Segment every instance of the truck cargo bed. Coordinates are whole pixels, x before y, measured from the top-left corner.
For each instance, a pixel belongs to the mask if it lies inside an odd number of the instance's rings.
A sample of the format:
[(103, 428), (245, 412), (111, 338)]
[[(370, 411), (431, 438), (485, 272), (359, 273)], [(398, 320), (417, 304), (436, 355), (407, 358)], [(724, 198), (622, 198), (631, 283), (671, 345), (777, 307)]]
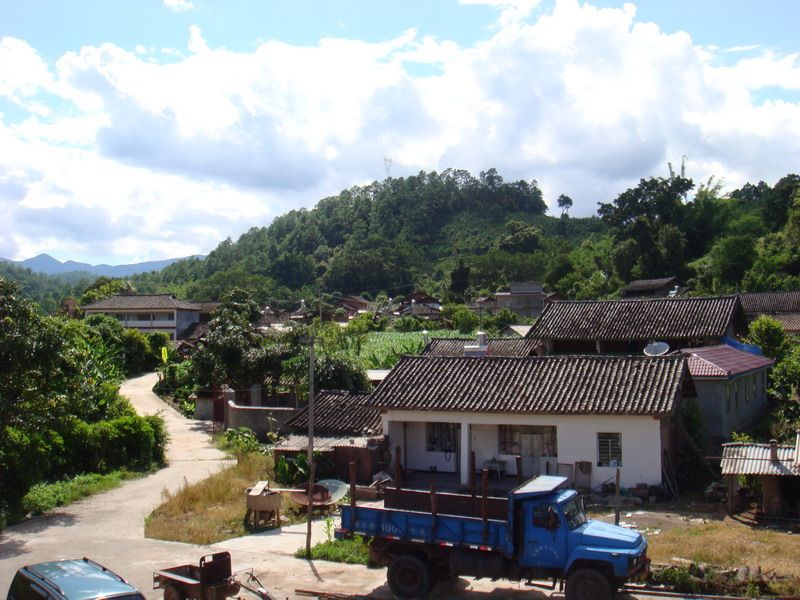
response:
[(385, 509), (366, 507), (351, 507), (345, 506), (342, 510), (342, 532), (387, 539), (452, 546), (462, 546), (511, 553), (513, 547), (509, 539), (507, 522), (494, 519), (483, 520), (479, 518), (441, 514), (435, 516), (430, 513), (402, 510)]

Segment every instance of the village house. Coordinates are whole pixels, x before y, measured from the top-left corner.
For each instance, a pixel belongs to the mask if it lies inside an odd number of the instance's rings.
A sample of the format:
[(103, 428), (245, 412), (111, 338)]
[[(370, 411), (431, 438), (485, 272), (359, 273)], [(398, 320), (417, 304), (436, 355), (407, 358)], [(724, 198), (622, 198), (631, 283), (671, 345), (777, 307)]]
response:
[(349, 295), (338, 298), (333, 305), (335, 309), (334, 314), (336, 315), (341, 314), (344, 321), (351, 319), (361, 313), (368, 312), (373, 304), (368, 300), (360, 296)]
[(800, 335), (800, 291), (792, 291), (790, 292), (775, 292), (741, 293), (740, 298), (748, 324), (761, 315), (768, 315), (780, 322), (786, 334)]
[(725, 345), (682, 349), (681, 353), (687, 357), (688, 368), (698, 404), (703, 416), (707, 438), (711, 448), (718, 450), (722, 442), (729, 441), (734, 431), (741, 432), (754, 423), (764, 411), (767, 401), (767, 372), (776, 363), (771, 359)]
[(677, 296), (681, 288), (679, 280), (675, 277), (641, 280), (636, 280), (629, 283), (621, 289), (620, 294), (621, 298), (669, 297), (673, 297)]
[(84, 315), (104, 314), (114, 317), (125, 327), (139, 330), (143, 333), (161, 332), (167, 334), (174, 341), (185, 339), (192, 334), (196, 325), (209, 320), (212, 311), (218, 303), (192, 303), (181, 300), (170, 294), (136, 294), (134, 295), (115, 295), (83, 307)]
[(752, 476), (760, 482), (760, 497), (756, 512), (772, 518), (800, 519), (800, 430), (796, 431), (795, 445), (778, 445), (774, 439), (769, 444), (757, 443), (732, 443), (723, 445), (721, 468), (722, 475), (727, 478), (728, 512), (735, 513), (747, 508), (742, 501), (743, 497), (739, 493), (739, 476)]
[(393, 450), (399, 446), (402, 465), (406, 470), (455, 474), (462, 485), (469, 483), (472, 452), (476, 469), (489, 468), (498, 475), (516, 475), (516, 455), (521, 455), (522, 476), (561, 473), (584, 478), (586, 487), (596, 487), (614, 478), (617, 466), (621, 468), (621, 485), (627, 487), (661, 484), (665, 456), (673, 457), (677, 443), (672, 416), (679, 408), (686, 369), (686, 358), (678, 355), (666, 357), (584, 356), (544, 357), (476, 357), (404, 356), (367, 401), (382, 412), (383, 429)]
[(402, 300), (395, 312), (395, 316), (414, 316), (420, 318), (432, 320), (437, 320), (441, 318), (441, 301), (429, 295), (419, 291), (415, 291)]
[(602, 301), (562, 301), (549, 303), (526, 337), (540, 340), (545, 354), (582, 353), (614, 353), (641, 354), (650, 343), (657, 341), (666, 343), (670, 349), (717, 345), (746, 332), (746, 322), (738, 296), (717, 297), (664, 298)]
[[(369, 482), (373, 474), (386, 466), (384, 460), (388, 455), (385, 440), (382, 434), (382, 426), (380, 410), (367, 404), (369, 393), (353, 393), (345, 391), (321, 391), (314, 399), (314, 451), (321, 452), (325, 460), (334, 466), (337, 476), (345, 480), (349, 479), (349, 461), (355, 461), (358, 481)], [(289, 458), (308, 451), (309, 410), (307, 406), (285, 423), (286, 437), (273, 446), (276, 462), (280, 457)]]
[(512, 282), (510, 286), (510, 291), (504, 292), (496, 292), (495, 297), (496, 306), (498, 309), (507, 308), (519, 316), (526, 318), (536, 318), (541, 314), (544, 308), (547, 295), (540, 284), (534, 281), (527, 282)]

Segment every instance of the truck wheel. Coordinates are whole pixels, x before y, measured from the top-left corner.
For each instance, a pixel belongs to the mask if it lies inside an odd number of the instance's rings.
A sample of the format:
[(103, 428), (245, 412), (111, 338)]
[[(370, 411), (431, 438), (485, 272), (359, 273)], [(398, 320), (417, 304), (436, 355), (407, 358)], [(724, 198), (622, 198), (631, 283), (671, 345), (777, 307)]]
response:
[(186, 600), (187, 597), (184, 591), (180, 589), (176, 586), (172, 584), (169, 584), (163, 588), (163, 600)]
[(428, 565), (424, 559), (414, 555), (402, 555), (394, 558), (389, 566), (387, 576), (390, 588), (396, 597), (405, 600), (426, 598), (433, 582)]
[(603, 574), (594, 569), (588, 568), (575, 570), (567, 579), (565, 595), (567, 600), (612, 600), (613, 594), (609, 582)]

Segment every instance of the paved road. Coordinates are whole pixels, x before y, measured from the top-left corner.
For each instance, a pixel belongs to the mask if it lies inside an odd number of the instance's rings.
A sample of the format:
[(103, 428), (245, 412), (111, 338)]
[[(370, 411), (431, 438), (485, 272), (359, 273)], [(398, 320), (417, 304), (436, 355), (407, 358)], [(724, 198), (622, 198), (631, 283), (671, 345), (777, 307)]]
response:
[[(121, 391), (141, 414), (152, 414), (162, 410), (171, 438), (167, 453), (169, 465), (148, 477), (127, 482), (120, 487), (9, 528), (0, 535), (0, 598), (4, 597), (13, 574), (22, 564), (84, 556), (93, 558), (125, 576), (149, 598), (156, 599), (162, 596), (152, 590), (152, 571), (174, 565), (196, 561), (204, 554), (224, 549), (231, 551), (234, 569), (252, 568), (271, 592), (278, 598), (299, 598), (293, 593), (297, 588), (367, 594), (371, 593), (380, 598), (391, 598), (385, 583), (385, 570), (318, 561), (312, 562), (295, 559), (292, 554), (305, 543), (305, 526), (301, 525), (230, 540), (208, 547), (154, 540), (144, 538), (144, 518), (161, 503), (163, 489), (174, 491), (185, 482), (198, 481), (221, 468), (226, 462), (224, 455), (211, 445), (208, 427), (205, 423), (186, 419), (165, 404), (151, 392), (156, 376), (151, 374), (126, 381)], [(433, 596), (442, 600), (456, 598), (467, 600), (520, 599), (533, 600), (547, 597), (546, 593), (535, 592), (526, 586), (502, 582), (494, 583), (459, 579), (454, 586), (438, 588)], [(323, 523), (317, 522), (314, 528), (314, 542), (324, 539)]]
[[(331, 585), (350, 591), (379, 586), (383, 579), (383, 572), (345, 565), (325, 564), (320, 567), (291, 557), (294, 551), (305, 544), (304, 528), (295, 526), (280, 532), (268, 532), (207, 547), (144, 538), (144, 519), (161, 502), (163, 490), (176, 491), (183, 483), (201, 480), (227, 463), (224, 454), (212, 446), (208, 424), (187, 419), (165, 404), (151, 392), (156, 375), (150, 374), (126, 381), (121, 390), (140, 414), (163, 413), (170, 436), (167, 467), (147, 477), (127, 482), (117, 489), (92, 497), (7, 529), (0, 536), (0, 598), (4, 597), (14, 572), (24, 564), (59, 559), (89, 556), (125, 576), (149, 598), (160, 598), (160, 594), (152, 590), (152, 571), (181, 563), (196, 562), (201, 555), (222, 549), (231, 549), (235, 569), (253, 567), (269, 587), (289, 596), (299, 587), (319, 589)], [(324, 538), (322, 522), (315, 525), (315, 542)]]
[[(147, 477), (127, 482), (119, 488), (51, 512), (46, 515), (7, 529), (0, 537), (0, 582), (8, 582), (17, 568), (26, 563), (80, 556), (92, 557), (133, 580), (142, 587), (151, 587), (151, 573), (154, 564), (163, 565), (199, 552), (180, 545), (144, 539), (144, 519), (161, 501), (163, 489), (175, 491), (184, 481), (191, 482), (204, 478), (224, 465), (225, 455), (212, 446), (205, 424), (188, 420), (162, 402), (150, 391), (155, 381), (155, 374), (150, 374), (124, 382), (121, 391), (141, 414), (152, 414), (162, 410), (171, 438), (167, 453), (169, 466)], [(0, 595), (5, 594), (5, 588), (0, 586)]]

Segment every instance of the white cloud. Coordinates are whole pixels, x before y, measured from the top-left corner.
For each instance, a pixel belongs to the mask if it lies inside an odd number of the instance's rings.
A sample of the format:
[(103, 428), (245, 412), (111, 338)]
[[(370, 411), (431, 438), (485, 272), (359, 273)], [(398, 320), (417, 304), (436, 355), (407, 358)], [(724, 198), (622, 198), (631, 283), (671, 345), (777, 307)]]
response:
[(800, 103), (779, 94), (770, 100), (769, 89), (795, 93), (800, 87), (799, 57), (754, 49), (740, 54), (696, 45), (686, 33), (666, 35), (655, 24), (638, 22), (634, 5), (603, 10), (572, 0), (559, 0), (550, 13), (533, 18), (536, 2), (488, 2), (510, 16), (485, 40), (467, 47), (411, 30), (380, 43), (327, 37), (314, 46), (298, 46), (271, 40), (246, 53), (208, 46), (199, 27), (191, 26), (185, 50), (132, 51), (108, 43), (67, 53), (50, 66), (24, 40), (0, 40), (0, 95), (22, 108), (26, 117), (0, 117), (0, 210), (9, 217), (0, 223), (0, 254), (13, 251), (18, 259), (46, 250), (64, 258), (126, 261), (209, 251), (222, 238), (236, 235), (294, 207), (307, 206), (339, 190), (384, 177), (384, 155), (393, 158), (392, 176), (451, 167), (479, 171), (495, 166), (506, 180), (537, 179), (551, 203), (562, 192), (574, 198), (573, 215), (593, 214), (598, 201), (608, 201), (642, 177), (666, 174), (668, 160), (677, 165), (685, 154), (690, 175), (700, 182), (715, 174), (732, 189), (748, 181), (774, 181), (795, 169), (800, 150)]
[(174, 12), (182, 12), (194, 9), (194, 6), (193, 2), (186, 0), (164, 0), (164, 5), (170, 10)]

